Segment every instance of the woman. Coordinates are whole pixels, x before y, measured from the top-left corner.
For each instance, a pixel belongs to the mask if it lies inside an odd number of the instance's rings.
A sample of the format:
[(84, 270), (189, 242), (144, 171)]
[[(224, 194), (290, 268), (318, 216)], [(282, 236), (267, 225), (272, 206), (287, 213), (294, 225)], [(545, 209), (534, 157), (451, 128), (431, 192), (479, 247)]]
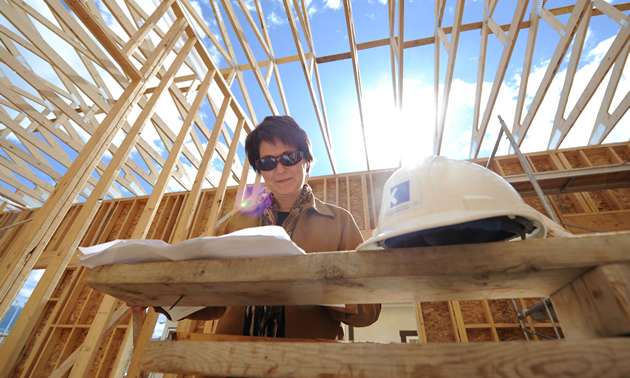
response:
[[(364, 240), (352, 216), (345, 210), (333, 205), (323, 203), (313, 196), (311, 188), (306, 183), (313, 159), (311, 144), (306, 132), (289, 116), (268, 116), (248, 135), (245, 146), (249, 162), (256, 172), (261, 174), (271, 195), (271, 201), (263, 201), (258, 205), (268, 207), (244, 214), (239, 212), (232, 216), (219, 231), (218, 236), (246, 228), (268, 225), (281, 225), (294, 242), (308, 253), (332, 251), (353, 250)], [(311, 306), (250, 306), (208, 307), (188, 316), (191, 320), (209, 320), (220, 319), (215, 333), (222, 334), (275, 337), (304, 338), (343, 339), (343, 331), (340, 322), (357, 327), (369, 326), (379, 318), (381, 304), (353, 305), (343, 307)]]

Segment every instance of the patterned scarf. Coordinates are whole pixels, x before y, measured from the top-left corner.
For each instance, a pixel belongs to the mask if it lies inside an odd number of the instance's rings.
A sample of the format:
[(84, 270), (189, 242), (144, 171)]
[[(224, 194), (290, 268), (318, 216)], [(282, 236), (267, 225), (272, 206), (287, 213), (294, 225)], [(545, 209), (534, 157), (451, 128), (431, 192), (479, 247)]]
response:
[[(284, 313), (284, 306), (247, 306), (244, 320), (243, 335), (248, 336), (271, 337), (284, 337), (285, 320)], [(313, 202), (313, 196), (311, 187), (307, 184), (305, 184), (299, 196), (282, 225), (288, 235), (292, 238), (298, 222), (301, 217), (310, 207), (309, 205)], [(271, 207), (264, 212), (262, 225), (276, 225), (278, 217), (278, 202), (273, 198)]]
[[(302, 191), (292, 208), (288, 216), (282, 225), (290, 237), (292, 238), (295, 229), (299, 220), (304, 212), (310, 208), (309, 206), (313, 200), (312, 188), (307, 184), (302, 187)], [(278, 204), (272, 193), (272, 204), (270, 208), (266, 210), (263, 216), (263, 226), (270, 225), (275, 225), (278, 217)]]

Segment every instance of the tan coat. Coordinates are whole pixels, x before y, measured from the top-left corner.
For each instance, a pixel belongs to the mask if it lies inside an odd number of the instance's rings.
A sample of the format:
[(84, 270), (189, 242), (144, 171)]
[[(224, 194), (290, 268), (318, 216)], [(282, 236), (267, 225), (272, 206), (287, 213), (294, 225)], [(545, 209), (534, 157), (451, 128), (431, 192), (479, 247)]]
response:
[[(294, 232), (292, 239), (296, 244), (308, 253), (334, 251), (353, 250), (364, 240), (352, 216), (345, 210), (334, 205), (323, 203), (315, 197), (310, 207), (299, 220)], [(369, 326), (379, 318), (381, 308), (381, 304), (360, 304), (358, 305), (346, 305), (346, 309), (321, 306), (285, 306), (285, 337), (290, 338), (317, 338), (328, 339), (343, 338), (343, 333), (340, 322), (357, 327)], [(240, 305), (231, 307), (209, 307), (188, 316), (188, 319), (201, 320), (220, 319), (217, 329), (217, 334), (242, 335), (245, 307)], [(233, 232), (238, 230), (262, 225), (262, 217), (251, 217), (236, 213), (220, 231), (219, 235)]]

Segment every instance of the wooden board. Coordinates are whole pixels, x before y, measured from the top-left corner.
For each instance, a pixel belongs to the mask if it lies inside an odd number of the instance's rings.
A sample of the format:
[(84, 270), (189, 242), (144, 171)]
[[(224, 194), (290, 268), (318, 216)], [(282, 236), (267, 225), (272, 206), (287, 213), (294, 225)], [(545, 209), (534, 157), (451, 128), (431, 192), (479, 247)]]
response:
[(141, 365), (144, 370), (150, 371), (218, 376), (265, 377), (295, 376), (306, 377), (415, 377), (423, 376), (444, 377), (481, 376), (487, 377), (526, 376), (547, 377), (570, 376), (596, 377), (611, 376), (621, 377), (630, 375), (630, 338), (621, 338), (571, 342), (530, 343), (526, 342), (498, 343), (487, 342), (481, 343), (393, 344), (270, 342), (218, 342), (172, 341), (147, 342)]
[(130, 303), (149, 306), (170, 306), (177, 301), (183, 306), (313, 304), (402, 302), (407, 301), (466, 300), (548, 296), (594, 266), (610, 263), (630, 261), (630, 232), (579, 236), (575, 238), (559, 238), (497, 243), (353, 252), (312, 253), (304, 256), (188, 261), (141, 264), (117, 264), (97, 267), (90, 272), (86, 281), (89, 286)]

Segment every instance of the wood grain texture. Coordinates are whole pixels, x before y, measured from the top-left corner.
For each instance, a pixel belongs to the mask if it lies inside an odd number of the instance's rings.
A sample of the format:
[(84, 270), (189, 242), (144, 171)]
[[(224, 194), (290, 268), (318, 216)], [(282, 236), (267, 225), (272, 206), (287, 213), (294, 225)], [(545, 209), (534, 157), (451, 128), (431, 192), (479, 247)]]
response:
[(580, 340), (625, 335), (630, 335), (630, 264), (612, 264), (595, 268), (582, 276), (552, 296), (552, 300), (567, 339), (572, 340)]
[(211, 342), (177, 341), (147, 342), (142, 362), (142, 370), (188, 374), (199, 374), (217, 376), (262, 377), (409, 377), (429, 376), (434, 377), (524, 377), (528, 376), (545, 377), (573, 376), (594, 377), (621, 377), (630, 375), (630, 339), (624, 338), (569, 342), (530, 343), (526, 342), (457, 344), (453, 343), (424, 344), (302, 343), (280, 342)]
[(97, 267), (89, 273), (86, 283), (92, 287), (130, 303), (153, 306), (170, 306), (182, 296), (179, 305), (256, 305), (350, 303), (372, 303), (414, 301), (491, 299), (519, 297), (540, 297), (550, 295), (593, 267), (614, 262), (625, 263), (630, 262), (630, 232), (564, 238), (543, 239), (514, 242), (384, 250), (378, 251), (313, 253), (305, 256), (187, 261), (144, 264), (120, 264)]

